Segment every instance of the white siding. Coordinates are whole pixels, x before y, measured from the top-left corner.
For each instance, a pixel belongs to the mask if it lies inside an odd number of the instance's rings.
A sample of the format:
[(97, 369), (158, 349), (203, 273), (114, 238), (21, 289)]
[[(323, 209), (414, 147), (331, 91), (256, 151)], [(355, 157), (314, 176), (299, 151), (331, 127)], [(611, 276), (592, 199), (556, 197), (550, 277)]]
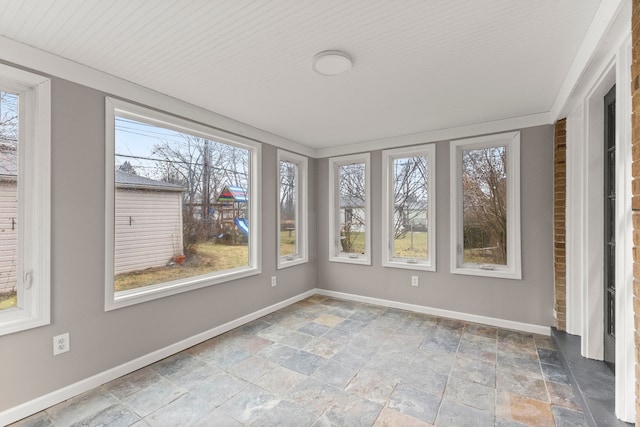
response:
[(174, 255), (182, 254), (182, 235), (181, 192), (170, 192), (126, 189), (116, 189), (115, 196), (115, 274), (127, 272), (166, 265)]
[(17, 258), (17, 190), (16, 181), (0, 181), (0, 293), (5, 291), (14, 289), (16, 282)]

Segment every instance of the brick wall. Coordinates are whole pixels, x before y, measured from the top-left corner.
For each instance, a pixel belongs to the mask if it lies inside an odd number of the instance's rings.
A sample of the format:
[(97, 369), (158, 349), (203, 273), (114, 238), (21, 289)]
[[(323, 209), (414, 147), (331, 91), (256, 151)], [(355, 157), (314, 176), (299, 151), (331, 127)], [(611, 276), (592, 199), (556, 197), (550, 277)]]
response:
[(633, 0), (632, 5), (632, 65), (631, 74), (632, 80), (631, 84), (632, 102), (632, 197), (633, 220), (633, 226), (634, 296), (635, 349), (636, 365), (636, 425), (640, 425), (640, 0)]
[(556, 313), (556, 327), (560, 330), (566, 330), (566, 276), (565, 237), (566, 233), (565, 220), (566, 198), (566, 119), (562, 119), (557, 121), (555, 125), (554, 144), (554, 267), (555, 297), (554, 306)]

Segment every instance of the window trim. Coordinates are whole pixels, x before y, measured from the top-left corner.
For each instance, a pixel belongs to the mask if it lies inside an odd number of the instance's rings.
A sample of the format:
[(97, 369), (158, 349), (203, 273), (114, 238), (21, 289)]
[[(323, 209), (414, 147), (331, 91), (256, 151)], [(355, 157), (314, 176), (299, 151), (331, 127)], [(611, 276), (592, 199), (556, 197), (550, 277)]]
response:
[[(353, 264), (367, 265), (371, 265), (371, 199), (370, 195), (371, 191), (370, 169), (370, 153), (364, 153), (345, 156), (333, 157), (329, 159), (329, 261)], [(339, 225), (338, 213), (339, 201), (338, 203), (339, 191), (335, 188), (339, 182), (337, 175), (339, 166), (356, 163), (365, 163), (365, 254), (353, 257), (340, 251), (338, 224)]]
[[(436, 182), (436, 143), (386, 150), (382, 151), (383, 181), (383, 203), (382, 216), (383, 232), (382, 249), (383, 255), (382, 266), (387, 267), (427, 271), (436, 271)], [(393, 161), (398, 158), (412, 157), (423, 156), (427, 158), (428, 176), (427, 188), (429, 200), (427, 213), (428, 233), (427, 239), (428, 251), (428, 260), (414, 260), (417, 262), (409, 262), (409, 258), (392, 257), (392, 246), (393, 240), (392, 231), (394, 215), (394, 182)]]
[[(51, 82), (49, 78), (0, 64), (0, 86), (4, 90), (16, 93), (20, 96), (19, 111), (18, 198), (18, 217), (24, 225), (18, 229), (18, 257), (17, 276), (18, 306), (0, 311), (0, 336), (50, 324), (50, 292), (51, 204)], [(26, 146), (32, 147), (25, 151)]]
[[(162, 112), (110, 97), (105, 97), (105, 136), (105, 245), (105, 312), (116, 309), (242, 278), (261, 274), (261, 218), (260, 214), (262, 194), (261, 181), (261, 144), (251, 140)], [(114, 289), (114, 268), (115, 224), (114, 220), (115, 196), (115, 116), (126, 117), (135, 120), (159, 125), (179, 132), (183, 132), (247, 149), (249, 153), (250, 178), (248, 191), (251, 196), (249, 203), (249, 211), (252, 230), (249, 236), (249, 266), (194, 276), (116, 293)]]
[[(521, 262), (521, 223), (520, 200), (521, 195), (520, 176), (520, 131), (450, 141), (450, 187), (451, 197), (450, 201), (451, 219), (450, 262), (451, 273), (469, 275), (513, 279), (518, 280), (522, 279)], [(503, 266), (491, 264), (483, 269), (483, 265), (471, 264), (463, 264), (461, 259), (463, 243), (462, 186), (461, 176), (462, 172), (462, 150), (487, 148), (505, 145), (507, 153), (506, 167), (508, 172), (507, 181), (507, 215), (510, 220), (507, 223), (507, 264)]]
[[(276, 198), (277, 220), (277, 269), (281, 269), (297, 265), (303, 264), (308, 262), (308, 158), (300, 155), (279, 149), (277, 151), (277, 183)], [(287, 161), (297, 165), (296, 194), (296, 228), (297, 254), (293, 256), (280, 256), (281, 239), (280, 226), (281, 222), (280, 198), (280, 161)]]

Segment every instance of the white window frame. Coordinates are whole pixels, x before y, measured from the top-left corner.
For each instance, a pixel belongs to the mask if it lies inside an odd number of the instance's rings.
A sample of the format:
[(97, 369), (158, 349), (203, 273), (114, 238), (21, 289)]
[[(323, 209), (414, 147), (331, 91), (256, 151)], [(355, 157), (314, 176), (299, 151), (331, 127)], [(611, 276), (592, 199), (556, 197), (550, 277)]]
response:
[(50, 324), (50, 282), (51, 206), (51, 82), (48, 78), (0, 64), (0, 90), (19, 94), (18, 192), (18, 244), (17, 287), (18, 303), (16, 307), (0, 310), (0, 336)]
[[(336, 262), (367, 265), (371, 265), (371, 203), (370, 190), (371, 186), (370, 179), (370, 153), (359, 154), (330, 158), (329, 165), (329, 261)], [(337, 186), (339, 183), (338, 174), (339, 166), (364, 162), (365, 168), (365, 254), (352, 254), (341, 252), (339, 225), (339, 190)]]
[[(250, 140), (148, 108), (110, 97), (106, 97), (105, 187), (106, 224), (105, 229), (105, 311), (112, 310), (196, 289), (259, 274), (261, 270), (261, 218), (259, 214), (261, 210), (261, 143)], [(125, 117), (133, 120), (140, 121), (246, 149), (249, 151), (250, 178), (248, 191), (250, 195), (248, 211), (251, 228), (249, 235), (249, 265), (243, 267), (175, 280), (116, 293), (114, 287), (114, 253), (115, 225), (114, 221), (115, 195), (115, 116)]]
[[(522, 279), (521, 264), (520, 186), (520, 131), (464, 139), (450, 142), (450, 171), (451, 175), (450, 186), (451, 197), (450, 201), (451, 217), (451, 273), (512, 279)], [(506, 146), (507, 190), (507, 265), (463, 263), (463, 220), (462, 173), (462, 152), (468, 150), (489, 148), (499, 146)]]
[[(309, 262), (308, 261), (308, 158), (300, 155), (278, 149), (277, 154), (277, 218), (277, 269), (285, 268)], [(280, 165), (281, 161), (291, 162), (297, 166), (296, 183), (296, 225), (295, 229), (297, 253), (293, 255), (282, 256), (280, 253), (281, 243), (281, 237), (280, 226), (281, 222), (280, 196), (280, 185), (281, 181), (280, 172)]]
[[(383, 223), (383, 266), (388, 267), (409, 269), (413, 270), (436, 271), (436, 224), (435, 220), (436, 200), (435, 170), (436, 166), (436, 144), (426, 144), (424, 145), (387, 150), (382, 151), (383, 181), (383, 209), (382, 213)], [(394, 198), (394, 160), (402, 158), (422, 156), (427, 158), (427, 178), (428, 206), (427, 215), (428, 233), (427, 237), (428, 253), (427, 260), (393, 256)]]

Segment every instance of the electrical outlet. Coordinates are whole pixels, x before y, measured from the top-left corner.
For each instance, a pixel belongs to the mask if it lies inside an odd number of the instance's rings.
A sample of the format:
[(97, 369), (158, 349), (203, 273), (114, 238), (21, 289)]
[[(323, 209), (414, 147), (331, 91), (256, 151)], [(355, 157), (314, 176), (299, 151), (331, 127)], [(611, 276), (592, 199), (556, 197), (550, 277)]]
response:
[(419, 277), (417, 276), (411, 276), (411, 286), (416, 287), (420, 286), (419, 285)]
[(69, 332), (64, 334), (58, 335), (53, 337), (53, 354), (54, 356), (70, 351), (70, 343)]
[(276, 281), (276, 276), (272, 276), (271, 281), (271, 285), (272, 287), (276, 287), (277, 282)]

